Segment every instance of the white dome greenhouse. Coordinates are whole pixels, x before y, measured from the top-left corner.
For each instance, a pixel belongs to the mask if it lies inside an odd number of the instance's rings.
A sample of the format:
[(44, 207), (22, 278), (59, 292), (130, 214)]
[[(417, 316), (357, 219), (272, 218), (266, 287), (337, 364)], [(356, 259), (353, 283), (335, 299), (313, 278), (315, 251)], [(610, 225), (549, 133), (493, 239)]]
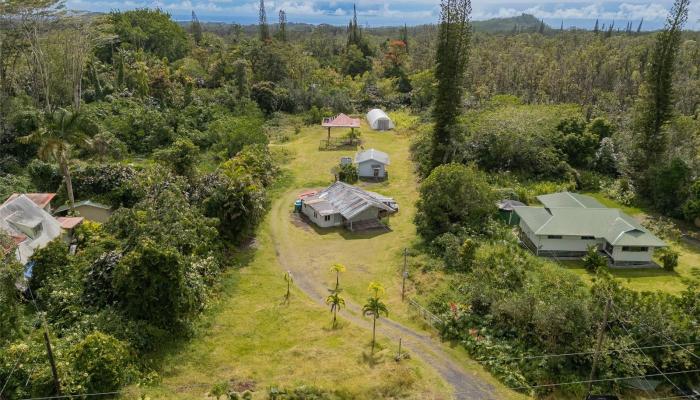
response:
[(373, 130), (378, 130), (382, 131), (394, 129), (394, 124), (388, 116), (383, 110), (379, 109), (371, 109), (367, 114), (366, 118), (369, 125)]

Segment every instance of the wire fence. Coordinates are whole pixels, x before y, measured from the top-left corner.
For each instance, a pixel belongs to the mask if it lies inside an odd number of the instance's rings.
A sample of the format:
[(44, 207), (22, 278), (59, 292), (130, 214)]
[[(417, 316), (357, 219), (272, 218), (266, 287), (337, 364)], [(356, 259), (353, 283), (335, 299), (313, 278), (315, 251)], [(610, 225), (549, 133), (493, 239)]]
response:
[(438, 331), (443, 324), (444, 324), (443, 320), (422, 306), (412, 298), (408, 298), (409, 311), (417, 315), (426, 322), (426, 323)]

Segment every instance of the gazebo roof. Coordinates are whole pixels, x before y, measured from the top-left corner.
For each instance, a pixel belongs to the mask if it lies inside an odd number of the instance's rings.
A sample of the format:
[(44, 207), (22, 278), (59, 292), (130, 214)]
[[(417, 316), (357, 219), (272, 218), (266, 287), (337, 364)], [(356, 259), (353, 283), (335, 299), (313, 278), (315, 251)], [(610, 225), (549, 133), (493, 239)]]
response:
[(322, 122), (322, 127), (335, 127), (356, 128), (360, 128), (360, 119), (351, 118), (345, 114), (341, 113), (334, 117), (330, 118), (324, 118)]

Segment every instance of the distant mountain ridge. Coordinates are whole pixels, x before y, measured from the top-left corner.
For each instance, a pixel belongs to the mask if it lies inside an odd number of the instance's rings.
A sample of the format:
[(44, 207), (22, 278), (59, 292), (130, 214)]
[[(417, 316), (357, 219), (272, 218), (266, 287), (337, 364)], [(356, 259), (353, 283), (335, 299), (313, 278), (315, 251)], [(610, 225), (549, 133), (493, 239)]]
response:
[[(500, 33), (511, 32), (515, 29), (520, 32), (525, 31), (533, 31), (538, 30), (542, 22), (534, 16), (530, 14), (521, 14), (520, 16), (503, 18), (494, 18), (486, 20), (481, 20), (471, 21), (472, 26), (476, 32), (495, 33)], [(288, 22), (287, 27), (290, 31), (311, 31), (315, 27), (322, 26), (326, 26), (331, 29), (344, 27), (344, 25), (317, 24)], [(205, 25), (219, 26), (237, 24), (234, 22), (221, 22), (207, 21), (203, 18), (200, 18), (200, 22)], [(253, 33), (257, 28), (257, 24), (239, 24), (245, 33)], [(386, 29), (398, 28), (400, 26), (375, 26), (377, 27), (362, 28), (374, 31), (380, 31)], [(176, 21), (183, 25), (190, 23), (189, 19), (172, 16)], [(426, 24), (421, 25), (417, 25), (417, 27), (426, 26)], [(274, 21), (270, 25), (275, 26)], [(546, 25), (546, 29), (552, 29)]]
[[(538, 29), (542, 22), (533, 15), (524, 13), (519, 16), (503, 18), (495, 18), (486, 20), (472, 21), (472, 25), (475, 31), (491, 33), (510, 32), (516, 29), (519, 31), (530, 31)], [(551, 29), (548, 25), (546, 29)]]

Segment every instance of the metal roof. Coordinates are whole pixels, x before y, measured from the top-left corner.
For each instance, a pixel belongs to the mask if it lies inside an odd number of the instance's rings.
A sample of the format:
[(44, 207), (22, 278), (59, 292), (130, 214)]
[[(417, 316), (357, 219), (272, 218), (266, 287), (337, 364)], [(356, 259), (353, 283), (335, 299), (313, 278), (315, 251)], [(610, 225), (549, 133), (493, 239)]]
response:
[[(75, 208), (86, 206), (104, 209), (109, 211), (111, 208), (110, 206), (99, 203), (94, 202), (90, 200), (85, 200), (83, 201), (75, 202), (74, 207)], [(55, 209), (54, 213), (59, 213), (70, 210), (70, 206), (68, 203), (67, 205), (63, 205)]]
[(357, 187), (338, 181), (327, 188), (304, 200), (304, 203), (310, 206), (322, 215), (327, 215), (339, 213), (347, 219), (350, 219), (367, 209), (373, 207), (390, 212), (395, 212), (395, 209), (389, 206), (382, 201), (394, 200), (383, 196), (378, 197)]
[(389, 156), (385, 153), (381, 151), (372, 148), (370, 149), (361, 151), (356, 154), (355, 159), (355, 163), (360, 163), (372, 160), (379, 162), (385, 165), (389, 165), (390, 161)]
[(565, 207), (560, 208), (524, 207), (515, 207), (514, 210), (521, 219), (536, 235), (591, 236), (604, 239), (612, 245), (663, 247), (667, 244), (655, 236), (631, 217), (617, 209), (601, 208)]
[[(56, 193), (25, 193), (24, 195), (32, 201), (38, 206), (42, 208), (46, 207), (56, 195)], [(2, 204), (4, 205), (17, 198), (22, 194), (18, 193), (14, 193)]]
[(345, 114), (341, 113), (334, 117), (330, 118), (324, 118), (322, 122), (322, 127), (336, 127), (359, 128), (360, 126), (360, 120), (358, 119), (352, 118)]
[(84, 218), (82, 217), (59, 217), (55, 219), (59, 222), (59, 223), (63, 229), (72, 229), (74, 228), (83, 222)]
[(58, 221), (40, 207), (27, 196), (21, 194), (11, 200), (6, 201), (0, 208), (0, 228), (12, 237), (20, 238), (25, 236), (25, 239), (17, 244), (19, 261), (25, 265), (36, 249), (44, 247), (48, 243), (61, 235), (61, 227)]
[(592, 197), (575, 193), (566, 191), (550, 194), (537, 196), (537, 199), (547, 208), (563, 207), (570, 208), (606, 208), (605, 206)]
[(497, 206), (500, 210), (509, 211), (513, 211), (514, 207), (525, 206), (525, 204), (519, 201), (507, 199), (506, 199), (496, 202)]

